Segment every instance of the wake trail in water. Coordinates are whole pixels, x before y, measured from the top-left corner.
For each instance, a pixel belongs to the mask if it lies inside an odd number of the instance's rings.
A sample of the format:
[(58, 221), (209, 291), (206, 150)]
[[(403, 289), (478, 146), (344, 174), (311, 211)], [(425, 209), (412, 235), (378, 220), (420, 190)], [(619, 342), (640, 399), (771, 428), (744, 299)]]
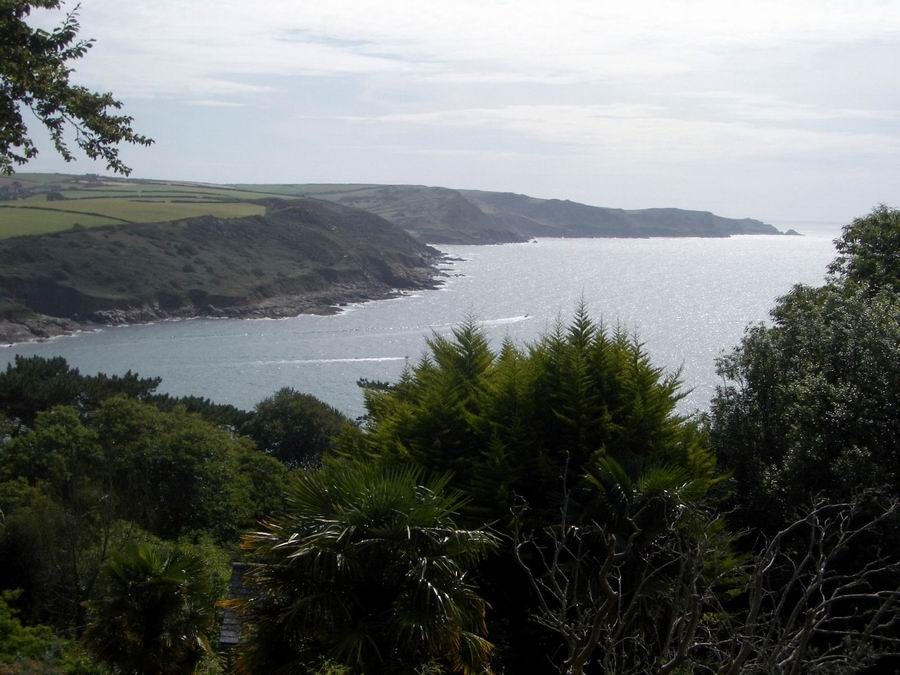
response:
[(525, 315), (515, 316), (483, 321), (479, 322), (483, 325), (502, 325), (518, 323), (530, 320), (533, 316), (527, 314)]
[[(516, 316), (485, 320), (475, 321), (479, 325), (486, 326), (514, 324), (530, 320), (535, 317), (528, 314)], [(434, 329), (435, 328), (443, 328), (459, 326), (463, 322), (457, 321), (453, 322), (436, 324), (431, 324), (427, 327)]]
[(366, 357), (315, 359), (264, 360), (246, 361), (229, 364), (235, 366), (255, 366), (278, 365), (328, 364), (333, 363), (383, 362), (396, 361), (403, 361), (407, 357), (394, 356), (390, 357)]

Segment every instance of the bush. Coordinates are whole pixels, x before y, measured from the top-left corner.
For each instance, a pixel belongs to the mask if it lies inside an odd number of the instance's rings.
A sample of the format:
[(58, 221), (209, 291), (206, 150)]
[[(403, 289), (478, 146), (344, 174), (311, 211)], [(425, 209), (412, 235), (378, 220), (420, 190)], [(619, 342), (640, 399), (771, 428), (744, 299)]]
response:
[(101, 675), (105, 670), (93, 664), (77, 643), (57, 637), (49, 627), (41, 625), (33, 626), (23, 626), (19, 620), (17, 611), (13, 605), (22, 593), (17, 590), (0, 591), (0, 675), (14, 675), (25, 673), (36, 675)]
[(241, 431), (254, 440), (260, 449), (292, 467), (316, 465), (325, 454), (334, 448), (337, 438), (352, 429), (352, 424), (342, 413), (312, 396), (295, 391), (289, 388), (283, 388), (256, 406), (250, 419), (241, 427)]

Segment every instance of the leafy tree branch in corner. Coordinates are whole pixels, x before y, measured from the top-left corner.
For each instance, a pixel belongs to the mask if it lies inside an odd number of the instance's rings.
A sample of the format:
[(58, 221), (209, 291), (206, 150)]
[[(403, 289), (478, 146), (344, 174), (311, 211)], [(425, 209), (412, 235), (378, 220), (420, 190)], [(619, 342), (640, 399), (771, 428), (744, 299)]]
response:
[(73, 72), (70, 63), (84, 57), (94, 41), (78, 39), (80, 25), (77, 19), (78, 4), (68, 12), (60, 25), (49, 32), (29, 25), (28, 21), (33, 9), (57, 10), (63, 7), (61, 0), (36, 0), (32, 2), (5, 0), (0, 6), (0, 174), (13, 174), (15, 166), (24, 164), (39, 154), (23, 114), (28, 109), (46, 128), (56, 151), (68, 162), (76, 159), (66, 135), (73, 132), (75, 144), (90, 158), (104, 160), (108, 169), (127, 176), (131, 171), (119, 158), (119, 144), (126, 143), (149, 146), (154, 140), (133, 131), (133, 117), (119, 113), (123, 104), (109, 92), (99, 93), (69, 82)]

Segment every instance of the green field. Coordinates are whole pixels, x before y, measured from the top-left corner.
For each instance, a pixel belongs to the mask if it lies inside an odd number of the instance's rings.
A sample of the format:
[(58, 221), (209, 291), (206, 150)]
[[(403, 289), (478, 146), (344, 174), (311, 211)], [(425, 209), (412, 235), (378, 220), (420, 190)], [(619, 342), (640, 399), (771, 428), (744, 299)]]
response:
[(70, 229), (74, 226), (93, 227), (126, 223), (159, 222), (205, 215), (227, 218), (236, 218), (265, 213), (265, 206), (249, 201), (267, 198), (285, 198), (282, 194), (200, 184), (113, 179), (55, 174), (19, 174), (0, 180), (0, 189), (18, 190), (13, 199), (0, 200), (0, 239), (15, 236), (45, 234)]
[(0, 239), (14, 236), (44, 234), (70, 229), (76, 223), (85, 227), (91, 227), (116, 224), (120, 222), (109, 218), (82, 214), (75, 214), (58, 211), (4, 208), (0, 204)]
[(92, 227), (125, 223), (160, 222), (205, 215), (211, 215), (223, 218), (235, 218), (262, 214), (265, 210), (262, 205), (243, 202), (226, 203), (220, 202), (207, 202), (185, 203), (165, 201), (145, 202), (141, 201), (98, 198), (57, 202), (46, 202), (38, 206), (27, 204), (18, 205), (13, 202), (0, 202), (0, 238), (32, 234), (43, 234), (70, 229), (77, 224), (86, 227)]

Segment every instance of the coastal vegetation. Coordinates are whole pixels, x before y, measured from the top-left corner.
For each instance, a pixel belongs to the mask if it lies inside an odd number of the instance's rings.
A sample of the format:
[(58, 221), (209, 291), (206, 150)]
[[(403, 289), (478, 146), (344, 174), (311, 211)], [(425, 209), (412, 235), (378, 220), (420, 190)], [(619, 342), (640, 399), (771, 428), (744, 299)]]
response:
[(241, 545), (250, 564), (245, 577), (249, 595), (235, 605), (244, 610), (249, 628), (237, 670), (248, 673), (289, 672), (304, 663), (309, 667), (323, 660), (349, 672), (409, 673), (424, 665), (436, 671), (481, 672), (489, 668), (493, 645), (485, 638), (487, 602), (479, 596), (472, 574), (478, 563), (501, 546), (498, 537), (484, 530), (459, 528), (454, 518), (466, 500), (462, 493), (448, 489), (449, 477), (427, 480), (424, 472), (410, 466), (392, 467), (352, 462), (329, 464), (318, 470), (294, 475), (288, 487), (286, 513), (265, 520), (260, 529), (245, 536)]
[[(0, 488), (0, 669), (72, 673), (247, 672), (347, 673), (536, 672), (589, 673), (765, 673), (890, 672), (900, 652), (900, 494), (898, 490), (898, 311), (896, 250), (889, 243), (900, 231), (900, 211), (881, 207), (845, 228), (827, 284), (819, 288), (798, 286), (777, 302), (770, 325), (750, 326), (743, 341), (719, 363), (724, 380), (708, 416), (686, 417), (675, 412), (682, 390), (677, 376), (651, 363), (640, 340), (592, 319), (583, 308), (532, 344), (490, 344), (475, 322), (464, 322), (449, 338), (431, 337), (428, 354), (393, 384), (364, 382), (368, 416), (356, 424), (298, 391), (281, 390), (251, 411), (157, 394), (158, 380), (135, 376), (83, 376), (60, 359), (20, 358), (0, 376)], [(222, 624), (241, 622), (239, 645), (217, 644)]]
[[(593, 319), (583, 307), (531, 344), (492, 345), (473, 320), (428, 341), (428, 354), (393, 383), (361, 380), (368, 414), (355, 422), (309, 395), (283, 388), (251, 410), (157, 392), (160, 380), (136, 375), (83, 375), (60, 358), (17, 358), (0, 375), (0, 674), (134, 675), (247, 673), (390, 674), (488, 673), (761, 674), (896, 672), (900, 661), (900, 301), (900, 211), (882, 205), (845, 228), (824, 287), (797, 286), (776, 303), (770, 324), (749, 327), (742, 342), (718, 362), (723, 380), (708, 415), (680, 415), (680, 377), (652, 363), (640, 339)], [(763, 222), (674, 209), (621, 210), (514, 194), (400, 185), (223, 186), (56, 175), (26, 175), (0, 181), (0, 339), (19, 340), (71, 331), (87, 322), (116, 323), (193, 316), (284, 316), (433, 285), (438, 254), (425, 243), (499, 243), (545, 236), (720, 236), (777, 233)], [(21, 114), (32, 111), (62, 159), (73, 160), (71, 145), (126, 176), (118, 145), (154, 142), (134, 131), (117, 98), (70, 83), (71, 67), (93, 44), (78, 37), (77, 7), (49, 31), (30, 24), (32, 9), (61, 9), (60, 0), (9, 1), (0, 10), (0, 173), (8, 175), (39, 152)]]
[(73, 175), (20, 173), (12, 177), (0, 177), (0, 239), (15, 236), (45, 234), (67, 230), (73, 227), (90, 227), (121, 224), (171, 221), (191, 217), (207, 215), (223, 218), (236, 218), (264, 214), (265, 206), (255, 201), (267, 198), (284, 198), (282, 194), (263, 191), (247, 191), (221, 186), (173, 182), (103, 178), (94, 175), (78, 176)]

